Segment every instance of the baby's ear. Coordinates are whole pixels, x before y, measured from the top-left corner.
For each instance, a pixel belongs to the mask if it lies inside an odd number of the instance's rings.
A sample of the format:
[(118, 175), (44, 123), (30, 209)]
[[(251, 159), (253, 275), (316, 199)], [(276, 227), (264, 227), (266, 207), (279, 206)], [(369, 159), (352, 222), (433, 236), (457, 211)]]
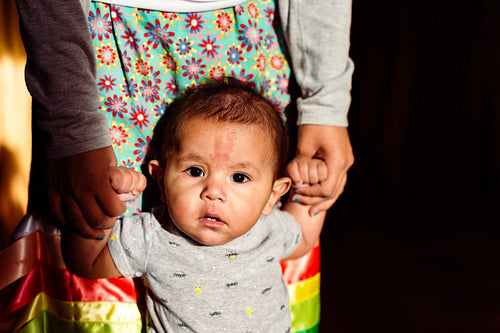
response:
[(164, 171), (160, 164), (161, 163), (157, 160), (151, 160), (148, 164), (148, 169), (149, 173), (154, 180), (155, 180), (159, 187), (161, 194), (161, 198), (162, 202), (165, 202), (166, 198), (163, 179), (164, 177)]
[(274, 182), (271, 194), (267, 203), (263, 210), (262, 214), (265, 215), (269, 215), (272, 211), (276, 203), (280, 197), (287, 193), (291, 186), (291, 179), (288, 177), (284, 177), (278, 179)]

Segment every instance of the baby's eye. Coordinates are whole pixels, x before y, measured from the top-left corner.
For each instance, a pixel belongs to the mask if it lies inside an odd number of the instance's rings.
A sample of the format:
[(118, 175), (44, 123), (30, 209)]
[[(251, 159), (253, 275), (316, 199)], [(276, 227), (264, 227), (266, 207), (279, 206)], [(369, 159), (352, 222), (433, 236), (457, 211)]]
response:
[(186, 170), (185, 172), (189, 175), (193, 177), (200, 177), (204, 176), (204, 171), (201, 169), (197, 167), (191, 167), (187, 169)]
[(246, 175), (242, 173), (237, 173), (233, 175), (232, 174), (231, 178), (234, 182), (239, 183), (245, 183), (251, 180), (250, 179), (247, 175)]

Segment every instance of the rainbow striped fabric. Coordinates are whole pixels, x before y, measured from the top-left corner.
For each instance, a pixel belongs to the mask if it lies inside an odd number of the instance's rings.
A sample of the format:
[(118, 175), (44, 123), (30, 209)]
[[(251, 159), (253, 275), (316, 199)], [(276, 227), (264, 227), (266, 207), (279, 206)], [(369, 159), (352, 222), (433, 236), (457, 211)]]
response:
[[(0, 252), (0, 261), (3, 271), (0, 277), (0, 332), (141, 332), (142, 289), (140, 283), (130, 278), (98, 279), (84, 279), (72, 274), (66, 269), (60, 250), (60, 231), (42, 222), (44, 218), (39, 213), (25, 216), (13, 234), (6, 248)], [(284, 277), (289, 287), (293, 332), (319, 332), (320, 294), (319, 243), (309, 254), (299, 259), (282, 263)]]

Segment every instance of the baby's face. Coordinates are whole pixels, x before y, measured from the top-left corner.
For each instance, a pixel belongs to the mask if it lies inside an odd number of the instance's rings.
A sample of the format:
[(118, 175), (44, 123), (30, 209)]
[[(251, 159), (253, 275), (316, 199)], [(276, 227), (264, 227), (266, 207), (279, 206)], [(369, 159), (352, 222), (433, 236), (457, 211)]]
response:
[(181, 132), (179, 153), (171, 157), (167, 163), (164, 174), (164, 199), (168, 206), (170, 215), (175, 225), (194, 240), (205, 245), (222, 245), (242, 235), (252, 228), (262, 213), (269, 213), (268, 208), (274, 204), (272, 194), (274, 179), (274, 168), (275, 154), (268, 134), (256, 126), (238, 124), (201, 119), (192, 119)]

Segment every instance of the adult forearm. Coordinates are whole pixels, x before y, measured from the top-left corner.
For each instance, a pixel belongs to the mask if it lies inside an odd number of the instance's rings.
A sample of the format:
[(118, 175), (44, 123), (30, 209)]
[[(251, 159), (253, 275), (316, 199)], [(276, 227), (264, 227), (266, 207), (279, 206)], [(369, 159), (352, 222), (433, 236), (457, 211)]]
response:
[(293, 70), (298, 84), (301, 90), (301, 96), (297, 99), (298, 112), (298, 124), (316, 124), (347, 127), (347, 115), (351, 99), (350, 95), (352, 74), (354, 67), (353, 62), (349, 57), (351, 14), (351, 0), (278, 0), (281, 19), (291, 58)]
[(95, 56), (87, 19), (90, 1), (67, 0), (37, 1), (17, 0), (20, 22), (21, 33), (27, 54), (26, 74), (26, 84), (33, 98), (33, 123), (42, 135), (44, 155), (49, 158), (63, 157), (111, 145), (109, 133), (104, 115), (98, 113), (99, 100), (96, 82), (96, 73)]
[(112, 229), (103, 230), (105, 234), (104, 239), (100, 240), (88, 239), (81, 236), (76, 232), (70, 229), (63, 231), (61, 242), (61, 247), (65, 263), (70, 272), (79, 276), (87, 278), (107, 278), (120, 276), (114, 265), (108, 249), (107, 242)]

